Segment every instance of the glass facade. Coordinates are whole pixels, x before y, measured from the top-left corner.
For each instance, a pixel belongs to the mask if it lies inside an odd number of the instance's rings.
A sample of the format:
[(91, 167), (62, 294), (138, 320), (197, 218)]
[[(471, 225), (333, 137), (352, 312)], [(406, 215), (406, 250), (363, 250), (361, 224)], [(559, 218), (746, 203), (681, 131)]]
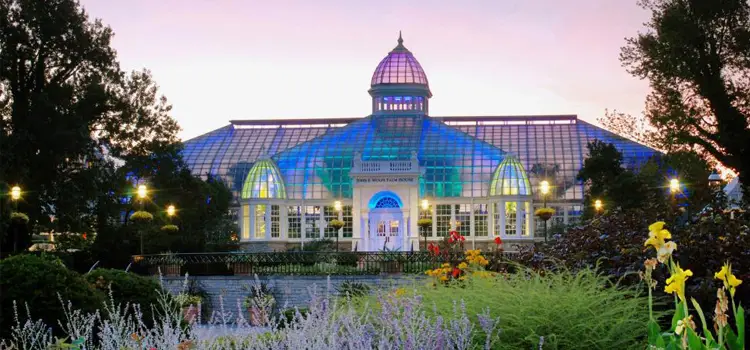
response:
[[(371, 79), (372, 115), (360, 118), (334, 119), (298, 119), (233, 121), (229, 125), (184, 142), (183, 157), (193, 173), (205, 178), (210, 176), (225, 182), (234, 194), (234, 206), (239, 213), (242, 240), (306, 240), (337, 237), (367, 244), (366, 239), (380, 234), (399, 241), (405, 235), (402, 247), (409, 247), (408, 240), (420, 236), (416, 222), (419, 217), (432, 218), (433, 227), (424, 229), (426, 236), (438, 239), (454, 228), (466, 236), (482, 237), (488, 241), (496, 236), (531, 238), (540, 223), (533, 218), (534, 209), (541, 207), (542, 199), (537, 188), (542, 180), (550, 182), (550, 192), (546, 197), (547, 205), (557, 211), (549, 225), (575, 223), (582, 212), (584, 185), (575, 179), (587, 155), (587, 143), (596, 140), (614, 144), (623, 155), (625, 166), (637, 169), (658, 152), (569, 115), (516, 117), (433, 117), (428, 115), (428, 100), (432, 97), (424, 70), (399, 38), (399, 43), (378, 65)], [(360, 198), (363, 185), (352, 180), (365, 168), (355, 168), (355, 162), (376, 167), (389, 163), (415, 170), (411, 173), (398, 175), (399, 169), (377, 175), (385, 183), (380, 191), (398, 187), (402, 196), (384, 197), (368, 204), (372, 198)], [(393, 212), (387, 224), (369, 220), (366, 213), (374, 208)], [(340, 234), (326, 227), (332, 219), (344, 220)], [(429, 198), (432, 203), (422, 210), (419, 201)], [(334, 201), (340, 201), (337, 211), (332, 206)]]

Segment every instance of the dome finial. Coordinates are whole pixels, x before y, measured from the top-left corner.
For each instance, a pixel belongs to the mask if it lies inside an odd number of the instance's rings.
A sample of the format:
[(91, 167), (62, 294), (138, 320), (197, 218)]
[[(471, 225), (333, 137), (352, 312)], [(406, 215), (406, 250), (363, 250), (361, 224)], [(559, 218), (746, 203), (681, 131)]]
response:
[(403, 43), (403, 40), (401, 32), (401, 30), (399, 30), (399, 33), (398, 44), (394, 49), (394, 51), (409, 51), (404, 47)]

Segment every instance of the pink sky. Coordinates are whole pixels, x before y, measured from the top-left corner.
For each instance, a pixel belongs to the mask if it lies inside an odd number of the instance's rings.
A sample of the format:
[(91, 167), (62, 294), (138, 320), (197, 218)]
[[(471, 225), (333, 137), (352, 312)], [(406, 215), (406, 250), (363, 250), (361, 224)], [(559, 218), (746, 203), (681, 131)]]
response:
[(650, 15), (636, 5), (636, 0), (599, 0), (381, 1), (321, 0), (312, 1), (184, 0), (81, 0), (82, 4), (92, 17), (100, 18), (116, 32), (113, 45), (125, 70), (148, 68), (173, 106), (173, 115), (183, 128), (181, 135), (185, 140), (227, 124), (232, 119), (359, 117), (370, 114), (369, 80), (379, 61), (395, 46), (399, 30), (403, 31), (404, 43), (425, 68), (433, 95), (430, 111), (434, 116), (490, 115), (573, 114), (593, 123), (607, 108), (640, 115), (649, 85), (628, 75), (617, 60), (625, 38), (636, 34)]

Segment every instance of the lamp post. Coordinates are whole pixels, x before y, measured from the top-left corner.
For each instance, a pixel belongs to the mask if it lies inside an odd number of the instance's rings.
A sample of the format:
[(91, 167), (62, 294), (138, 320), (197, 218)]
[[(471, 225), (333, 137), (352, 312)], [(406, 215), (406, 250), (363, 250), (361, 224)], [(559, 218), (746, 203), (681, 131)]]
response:
[[(139, 185), (137, 189), (137, 198), (138, 196), (140, 206), (140, 210), (143, 211), (144, 205), (144, 201), (147, 197), (148, 193), (148, 189), (147, 186), (143, 185)], [(142, 228), (139, 228), (140, 248), (140, 255), (144, 255), (144, 241), (143, 237), (144, 233)]]
[(171, 218), (175, 215), (176, 211), (176, 209), (174, 205), (169, 205), (167, 208), (166, 212), (168, 217), (170, 218), (170, 222), (171, 222)]
[[(432, 222), (431, 218), (425, 218), (418, 219), (418, 225), (420, 229), (420, 232), (424, 238), (424, 249), (427, 249), (427, 233), (423, 231), (425, 231), (428, 227), (432, 227)], [(425, 215), (428, 213), (430, 206), (428, 199), (421, 199), (420, 206), (422, 211)]]
[[(17, 212), (17, 203), (21, 196), (21, 188), (18, 186), (13, 186), (11, 189), (10, 194), (13, 205), (13, 212)], [(18, 231), (18, 227), (14, 223), (13, 228), (13, 253), (17, 252)]]
[(338, 200), (337, 199), (334, 203), (334, 209), (337, 214), (337, 218), (336, 220), (331, 223), (333, 223), (333, 227), (335, 231), (336, 243), (336, 250), (338, 253), (339, 249), (339, 240), (340, 230), (343, 226), (343, 222), (338, 219), (341, 215), (342, 209), (343, 209), (342, 202)]
[[(542, 195), (543, 203), (543, 208), (547, 208), (547, 196), (549, 192), (550, 188), (550, 184), (547, 180), (543, 180), (540, 184), (540, 191)], [(548, 218), (542, 218), (543, 222), (544, 236), (545, 243), (546, 243), (548, 239), (547, 228), (547, 222)]]
[(680, 182), (678, 178), (673, 178), (669, 180), (669, 184), (670, 200), (672, 208), (673, 215), (676, 215), (677, 209), (677, 194), (680, 190)]

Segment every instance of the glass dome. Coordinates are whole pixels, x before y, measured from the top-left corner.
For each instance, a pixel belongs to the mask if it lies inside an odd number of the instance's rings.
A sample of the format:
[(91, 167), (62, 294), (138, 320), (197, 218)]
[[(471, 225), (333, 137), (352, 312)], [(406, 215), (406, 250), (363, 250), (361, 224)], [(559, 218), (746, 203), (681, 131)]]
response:
[(283, 180), (280, 174), (279, 169), (273, 161), (269, 159), (261, 159), (254, 164), (247, 176), (243, 186), (241, 195), (243, 199), (282, 199), (286, 198), (286, 192)]
[(423, 69), (411, 52), (403, 46), (403, 40), (399, 32), (398, 45), (379, 63), (371, 79), (371, 86), (382, 84), (412, 84), (429, 85)]
[(499, 164), (493, 174), (490, 186), (490, 196), (512, 196), (517, 195), (526, 196), (531, 195), (531, 186), (523, 166), (517, 158), (508, 154), (503, 161)]

